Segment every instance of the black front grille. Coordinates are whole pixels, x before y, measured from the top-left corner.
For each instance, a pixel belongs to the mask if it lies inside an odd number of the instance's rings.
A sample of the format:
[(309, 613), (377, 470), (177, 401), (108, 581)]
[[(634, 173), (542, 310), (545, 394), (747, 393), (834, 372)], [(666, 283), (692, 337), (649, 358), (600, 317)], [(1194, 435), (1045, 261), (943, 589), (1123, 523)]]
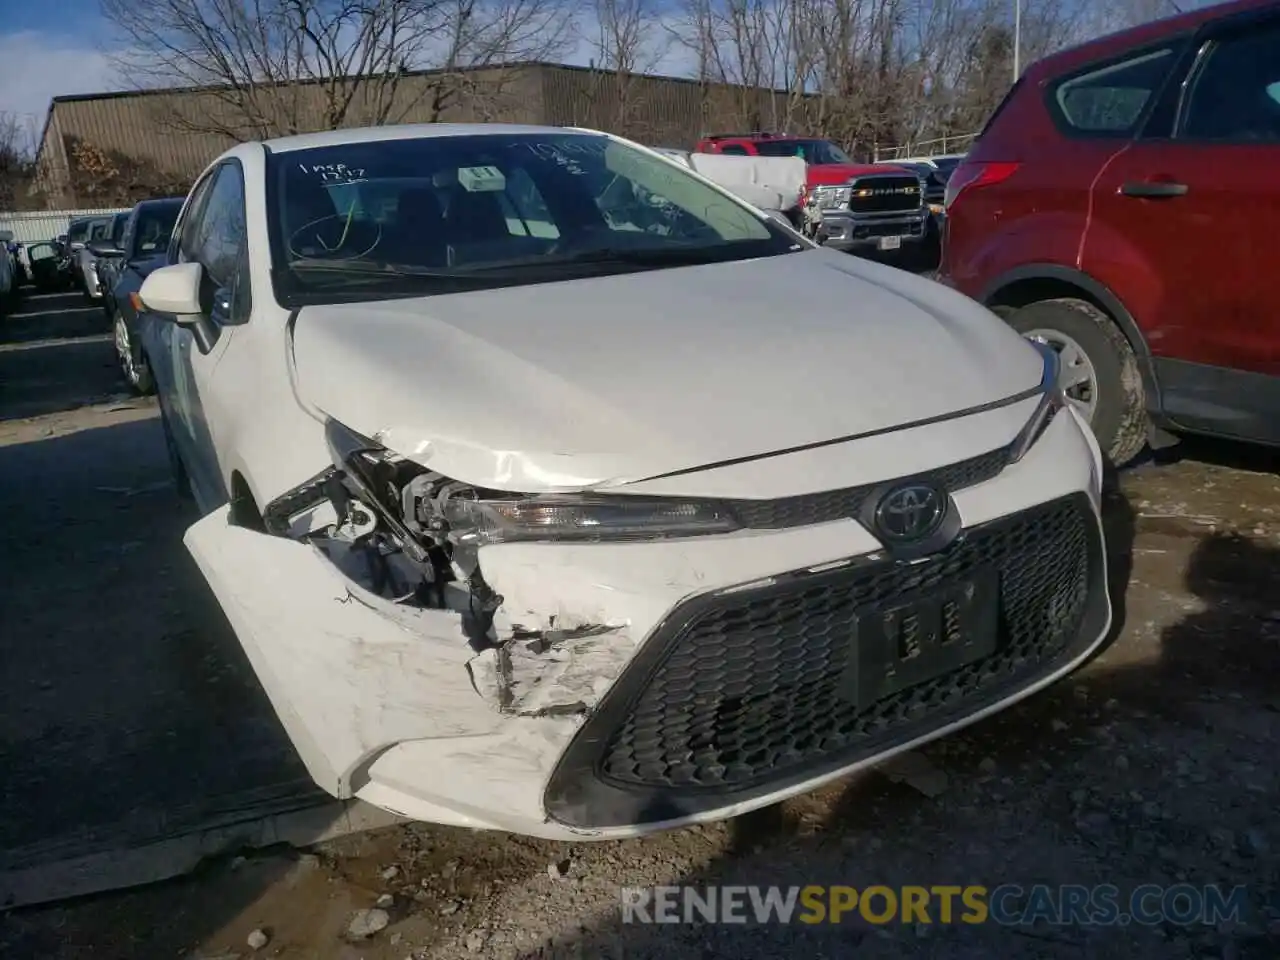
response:
[[(916, 564), (880, 562), (782, 578), (770, 586), (693, 598), (664, 621), (579, 733), (552, 778), (546, 794), (547, 809), (560, 821), (584, 827), (671, 819), (745, 799), (845, 767), (937, 729), (995, 703), (1058, 668), (1096, 639), (1106, 615), (1100, 542), (1090, 503), (1080, 494), (974, 528), (938, 554)], [(920, 593), (935, 595), (986, 574), (998, 587), (998, 637), (994, 653), (869, 703), (850, 692), (849, 677), (859, 658), (853, 619)]]
[[(856, 517), (870, 495), (884, 483), (879, 483), (769, 500), (732, 500), (728, 502), (743, 526), (753, 529), (777, 529), (808, 525)], [(991, 479), (998, 475), (1008, 462), (1009, 448), (1003, 447), (917, 476), (900, 478), (904, 481), (914, 479), (931, 481), (949, 492), (955, 492)]]
[(919, 179), (913, 176), (877, 175), (856, 180), (852, 185), (852, 196), (848, 208), (855, 214), (880, 214), (918, 210), (922, 204)]

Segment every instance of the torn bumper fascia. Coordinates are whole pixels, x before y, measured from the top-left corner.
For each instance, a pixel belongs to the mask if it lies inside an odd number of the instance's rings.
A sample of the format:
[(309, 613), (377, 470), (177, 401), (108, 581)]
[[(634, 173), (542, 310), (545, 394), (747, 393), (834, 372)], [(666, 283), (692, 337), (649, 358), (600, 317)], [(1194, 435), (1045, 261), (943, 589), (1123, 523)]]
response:
[[(317, 784), (337, 797), (355, 796), (407, 818), (558, 839), (615, 838), (738, 815), (817, 787), (851, 771), (844, 770), (733, 806), (675, 822), (583, 832), (548, 819), (542, 795), (556, 764), (581, 725), (582, 715), (559, 710), (571, 703), (590, 711), (645, 639), (674, 608), (692, 595), (742, 586), (785, 571), (815, 567), (878, 551), (876, 540), (852, 520), (781, 531), (644, 543), (503, 543), (482, 548), (478, 558), (487, 582), (505, 598), (494, 625), (511, 658), (505, 666), (496, 652), (475, 655), (458, 612), (400, 607), (361, 591), (312, 546), (232, 526), (225, 511), (205, 517), (188, 531), (186, 541), (227, 614), (288, 733)], [(955, 503), (966, 525), (982, 523), (1082, 489), (1099, 504), (1096, 450), (1075, 416), (1057, 417), (1026, 458), (989, 482), (956, 493)], [(543, 651), (517, 649), (523, 631), (549, 630)], [(1008, 698), (1005, 707), (1075, 667)], [(500, 672), (510, 670), (504, 695)]]

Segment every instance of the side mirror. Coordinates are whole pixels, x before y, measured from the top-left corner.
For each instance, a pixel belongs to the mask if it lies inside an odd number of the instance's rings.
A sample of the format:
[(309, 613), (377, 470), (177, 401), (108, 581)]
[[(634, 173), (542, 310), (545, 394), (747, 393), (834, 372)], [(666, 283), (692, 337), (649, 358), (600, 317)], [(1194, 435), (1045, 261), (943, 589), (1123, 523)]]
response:
[(88, 244), (88, 248), (96, 257), (102, 257), (123, 256), (123, 251), (121, 248), (109, 241), (96, 241)]
[(156, 313), (172, 315), (177, 323), (195, 324), (203, 313), (200, 301), (200, 290), (202, 271), (200, 263), (188, 262), (158, 268), (147, 276), (139, 291), (139, 297), (146, 308)]

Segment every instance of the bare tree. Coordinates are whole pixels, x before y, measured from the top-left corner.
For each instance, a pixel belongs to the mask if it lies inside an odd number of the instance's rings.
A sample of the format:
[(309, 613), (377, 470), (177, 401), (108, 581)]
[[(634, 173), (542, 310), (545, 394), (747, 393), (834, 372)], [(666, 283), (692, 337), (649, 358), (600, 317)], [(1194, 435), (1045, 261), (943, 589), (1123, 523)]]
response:
[(78, 137), (68, 137), (66, 141), (71, 190), (75, 205), (97, 208), (131, 206), (139, 201), (160, 196), (181, 196), (190, 188), (186, 177), (165, 171), (145, 159), (126, 155), (120, 151), (105, 149), (94, 143)]
[(479, 120), (495, 120), (507, 96), (507, 89), (517, 73), (509, 67), (522, 62), (556, 59), (565, 52), (572, 40), (570, 25), (572, 9), (558, 0), (430, 0), (435, 3), (430, 15), (432, 26), (419, 51), (418, 64), (434, 72), (417, 87), (418, 92), (407, 99), (403, 117), (413, 110), (420, 120), (439, 121), (449, 109), (464, 103)]
[(679, 23), (671, 29), (677, 41), (696, 57), (698, 78), (704, 82), (725, 85), (732, 91), (728, 117), (722, 108), (717, 120), (723, 125), (763, 129), (789, 129), (798, 116), (798, 109), (812, 65), (809, 59), (812, 49), (797, 30), (801, 22), (798, 12), (804, 3), (818, 0), (684, 0)]
[(21, 207), (34, 181), (35, 167), (29, 127), (18, 115), (7, 112), (0, 112), (0, 210), (11, 211)]
[(653, 124), (646, 122), (643, 92), (646, 75), (655, 71), (669, 50), (671, 38), (662, 28), (662, 6), (660, 0), (593, 0), (592, 4), (583, 10), (585, 24), (576, 26), (575, 33), (592, 53), (591, 62), (593, 74), (587, 96), (589, 121), (593, 126), (642, 140), (654, 134)]
[(533, 56), (555, 47), (564, 34), (553, 0), (147, 0), (101, 0), (103, 14), (122, 36), (124, 52), (117, 57), (119, 68), (142, 86), (204, 87), (208, 110), (176, 110), (168, 120), (187, 130), (216, 133), (239, 140), (350, 126), (401, 122), (428, 102), (427, 113), (442, 111), (448, 100), (468, 94), (457, 79), (415, 84), (415, 71), (438, 66), (445, 78), (462, 68)]

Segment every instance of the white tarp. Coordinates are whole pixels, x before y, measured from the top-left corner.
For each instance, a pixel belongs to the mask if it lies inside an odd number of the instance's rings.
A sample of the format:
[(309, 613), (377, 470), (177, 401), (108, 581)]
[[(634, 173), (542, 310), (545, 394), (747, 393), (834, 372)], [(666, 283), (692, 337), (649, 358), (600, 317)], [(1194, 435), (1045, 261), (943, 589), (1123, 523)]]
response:
[(662, 153), (687, 166), (750, 203), (763, 209), (785, 211), (798, 206), (806, 183), (806, 165), (804, 160), (797, 157), (763, 157), (697, 153), (691, 153), (670, 149), (659, 149)]
[(764, 209), (787, 210), (797, 206), (806, 184), (806, 162), (799, 157), (762, 157), (693, 153), (690, 157), (690, 165), (697, 172), (735, 193), (754, 205)]

